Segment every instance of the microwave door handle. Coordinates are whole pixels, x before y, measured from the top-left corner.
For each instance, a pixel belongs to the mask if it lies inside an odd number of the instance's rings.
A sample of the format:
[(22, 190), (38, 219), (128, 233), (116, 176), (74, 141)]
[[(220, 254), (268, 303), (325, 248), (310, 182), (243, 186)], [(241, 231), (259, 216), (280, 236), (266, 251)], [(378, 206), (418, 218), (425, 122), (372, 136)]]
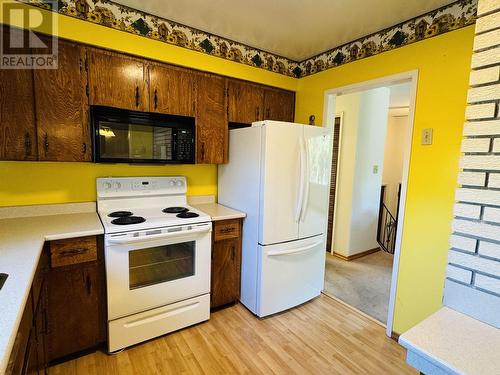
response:
[(149, 235), (136, 237), (114, 238), (108, 239), (108, 243), (119, 244), (125, 244), (155, 240), (162, 239), (168, 239), (178, 237), (182, 237), (189, 236), (193, 234), (204, 233), (211, 231), (211, 226), (207, 225), (199, 229), (195, 229), (191, 230), (174, 232), (169, 233), (165, 233), (154, 235)]

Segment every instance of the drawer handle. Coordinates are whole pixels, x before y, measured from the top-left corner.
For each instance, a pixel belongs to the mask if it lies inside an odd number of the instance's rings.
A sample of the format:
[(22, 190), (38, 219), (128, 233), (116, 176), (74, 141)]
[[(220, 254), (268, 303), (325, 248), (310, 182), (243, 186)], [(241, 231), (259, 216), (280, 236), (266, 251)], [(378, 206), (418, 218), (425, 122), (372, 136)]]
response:
[(228, 233), (233, 232), (237, 229), (233, 227), (228, 227), (220, 229), (220, 232), (223, 233)]
[(89, 249), (87, 248), (82, 248), (78, 249), (75, 249), (62, 251), (60, 254), (62, 256), (68, 256), (79, 255), (88, 252)]

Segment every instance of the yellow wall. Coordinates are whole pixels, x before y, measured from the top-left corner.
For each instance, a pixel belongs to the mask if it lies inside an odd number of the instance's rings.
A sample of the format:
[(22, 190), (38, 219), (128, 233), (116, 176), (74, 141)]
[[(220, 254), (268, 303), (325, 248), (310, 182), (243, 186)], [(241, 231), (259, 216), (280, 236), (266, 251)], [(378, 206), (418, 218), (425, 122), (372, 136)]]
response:
[[(60, 37), (163, 61), (298, 91), (297, 96), (296, 121), (306, 123), (311, 113), (321, 122), (324, 90), (415, 69), (419, 70), (418, 89), (406, 211), (398, 284), (394, 329), (401, 333), (440, 307), (451, 220), (454, 190), (458, 168), (459, 145), (463, 121), (473, 36), (473, 26), (462, 29), (372, 57), (348, 64), (299, 80), (192, 51), (64, 16), (58, 16)], [(95, 200), (95, 178), (99, 176), (168, 175), (182, 174), (188, 177), (189, 195), (215, 194), (217, 189), (217, 166), (153, 166), (99, 165), (87, 163), (0, 162), (0, 206), (84, 201)], [(420, 130), (427, 127), (434, 127), (434, 145), (420, 146)]]
[[(315, 114), (317, 119), (322, 119), (324, 90), (417, 69), (419, 73), (414, 127), (409, 174), (409, 179), (397, 291), (394, 330), (400, 334), (435, 311), (441, 306), (443, 284), (449, 237), (451, 229), (452, 208), (457, 177), (460, 145), (464, 117), (468, 79), (472, 49), (474, 27), (470, 26), (401, 48), (300, 79), (297, 98), (296, 121), (306, 122), (310, 114)], [(434, 140), (431, 146), (420, 146), (420, 136), (423, 128), (434, 128)]]
[[(184, 175), (188, 177), (189, 195), (217, 194), (217, 169), (215, 165), (154, 166), (98, 165), (90, 163), (64, 163), (0, 162), (0, 206), (72, 202), (95, 200), (95, 178), (101, 176), (140, 176), (163, 175)], [(88, 44), (120, 51), (148, 58), (188, 67), (292, 90), (296, 90), (298, 79), (237, 63), (124, 32), (101, 26), (66, 16), (50, 13), (57, 17), (58, 25), (58, 33), (60, 37)], [(19, 20), (14, 19), (11, 23), (16, 26), (23, 27)], [(0, 0), (0, 4), (5, 0)]]

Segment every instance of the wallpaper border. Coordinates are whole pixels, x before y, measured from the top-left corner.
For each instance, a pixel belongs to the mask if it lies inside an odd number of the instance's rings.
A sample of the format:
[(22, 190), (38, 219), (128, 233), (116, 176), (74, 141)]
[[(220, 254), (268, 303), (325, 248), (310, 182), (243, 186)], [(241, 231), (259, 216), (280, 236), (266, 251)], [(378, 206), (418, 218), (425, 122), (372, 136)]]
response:
[(181, 47), (292, 77), (299, 78), (407, 45), (476, 23), (477, 0), (461, 0), (396, 25), (345, 44), (299, 62), (194, 28), (106, 0), (58, 0), (56, 8), (53, 1), (35, 0), (18, 0), (18, 1), (56, 12), (61, 14)]

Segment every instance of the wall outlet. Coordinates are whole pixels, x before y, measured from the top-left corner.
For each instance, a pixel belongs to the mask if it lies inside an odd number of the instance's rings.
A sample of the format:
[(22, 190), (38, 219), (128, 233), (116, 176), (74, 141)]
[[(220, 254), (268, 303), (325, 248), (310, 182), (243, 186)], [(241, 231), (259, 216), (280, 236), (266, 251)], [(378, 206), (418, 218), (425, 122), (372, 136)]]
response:
[(377, 174), (378, 173), (378, 169), (379, 169), (378, 165), (374, 165), (373, 168), (373, 174)]
[(433, 128), (426, 128), (422, 130), (422, 134), (421, 143), (423, 145), (431, 145), (433, 141)]

